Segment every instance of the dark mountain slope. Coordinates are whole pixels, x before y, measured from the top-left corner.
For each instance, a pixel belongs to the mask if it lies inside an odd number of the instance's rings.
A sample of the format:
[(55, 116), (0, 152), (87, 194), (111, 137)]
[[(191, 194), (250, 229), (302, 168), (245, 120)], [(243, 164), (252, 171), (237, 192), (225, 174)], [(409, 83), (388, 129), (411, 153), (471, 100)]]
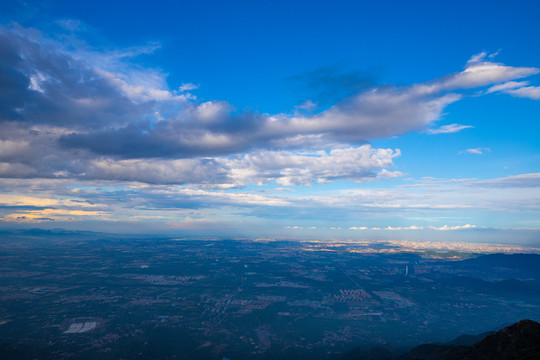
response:
[(447, 344), (425, 344), (414, 348), (397, 359), (402, 360), (540, 360), (540, 324), (531, 320), (523, 320), (517, 323), (485, 337), (484, 339), (471, 346), (462, 346), (464, 338), (460, 337)]
[(468, 359), (475, 360), (484, 360), (529, 359), (540, 359), (540, 324), (531, 320), (523, 320), (513, 325), (505, 328), (493, 334), (486, 337), (485, 339), (474, 345), (472, 350), (469, 355)]
[(477, 335), (470, 335), (466, 334), (458, 336), (458, 337), (450, 342), (446, 343), (448, 345), (472, 346), (487, 337), (487, 336), (496, 333), (493, 331), (489, 332), (487, 332)]

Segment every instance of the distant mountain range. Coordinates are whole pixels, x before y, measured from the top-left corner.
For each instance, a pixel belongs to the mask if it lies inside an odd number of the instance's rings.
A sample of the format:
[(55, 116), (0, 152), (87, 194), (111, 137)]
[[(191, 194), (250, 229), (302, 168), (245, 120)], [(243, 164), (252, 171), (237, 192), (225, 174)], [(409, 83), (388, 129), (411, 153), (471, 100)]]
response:
[(540, 323), (530, 320), (523, 320), (496, 332), (490, 332), (477, 335), (462, 335), (450, 342), (442, 344), (424, 344), (416, 347), (396, 358), (389, 350), (377, 347), (367, 350), (356, 348), (342, 356), (340, 360), (540, 360)]

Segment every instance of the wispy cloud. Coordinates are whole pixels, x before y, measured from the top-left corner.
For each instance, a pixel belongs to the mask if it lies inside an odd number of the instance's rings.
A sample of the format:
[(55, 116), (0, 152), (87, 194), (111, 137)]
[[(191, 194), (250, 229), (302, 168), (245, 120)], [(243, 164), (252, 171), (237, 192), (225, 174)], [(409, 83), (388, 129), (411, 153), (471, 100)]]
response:
[(185, 83), (181, 85), (178, 90), (181, 92), (189, 91), (193, 90), (198, 89), (199, 86), (191, 83)]
[(499, 178), (486, 180), (476, 181), (474, 185), (477, 186), (493, 187), (502, 188), (519, 188), (536, 187), (540, 187), (540, 173), (531, 173), (529, 174), (522, 174)]
[(296, 105), (295, 108), (307, 111), (311, 111), (317, 108), (317, 104), (312, 101), (313, 100), (308, 99), (301, 104), (300, 105)]
[(486, 152), (491, 152), (491, 150), (490, 148), (482, 147), (477, 147), (479, 148), (474, 148), (468, 149), (464, 151), (461, 151), (460, 154), (466, 153), (478, 155), (484, 154)]
[(407, 226), (403, 227), (403, 226), (396, 227), (388, 226), (383, 229), (393, 231), (412, 230), (423, 230), (424, 228), (423, 226), (411, 225), (412, 226)]
[(429, 228), (434, 230), (443, 231), (465, 230), (478, 229), (484, 229), (488, 228), (484, 226), (479, 226), (468, 224), (464, 224), (466, 225), (460, 225), (452, 226), (446, 225), (438, 227), (430, 226)]
[(473, 126), (467, 125), (463, 125), (454, 123), (454, 124), (445, 125), (438, 128), (432, 129), (428, 129), (427, 132), (429, 134), (438, 134), (451, 133), (455, 133), (465, 129), (472, 128), (473, 128)]
[(525, 86), (523, 87), (506, 90), (505, 93), (518, 97), (527, 98), (535, 100), (540, 100), (540, 87), (538, 86)]
[[(0, 179), (0, 217), (4, 223), (67, 223), (75, 221), (93, 223), (151, 223), (184, 228), (203, 226), (219, 228), (218, 224), (255, 224), (259, 221), (274, 222), (282, 227), (293, 224), (307, 229), (315, 224), (319, 228), (341, 227), (343, 231), (392, 231), (471, 230), (512, 226), (502, 220), (512, 216), (519, 216), (520, 221), (533, 221), (540, 210), (540, 174), (521, 174), (507, 177), (484, 180), (467, 179), (461, 182), (446, 178), (431, 182), (431, 186), (414, 187), (345, 189), (337, 191), (308, 193), (269, 188), (262, 191), (251, 188), (222, 189), (213, 187), (204, 188), (199, 185), (154, 184), (130, 181), (128, 177), (118, 180), (111, 180), (41, 179)], [(133, 171), (156, 173), (168, 169), (141, 169), (134, 166)], [(416, 218), (413, 224), (404, 222), (408, 218)], [(269, 161), (290, 161), (292, 160), (275, 158)], [(304, 159), (293, 159), (301, 164)]]
[(510, 81), (501, 84), (495, 85), (489, 88), (485, 93), (493, 93), (495, 92), (509, 94), (513, 96), (527, 98), (535, 100), (540, 100), (540, 86), (531, 86), (528, 81), (523, 81), (519, 82), (515, 81)]

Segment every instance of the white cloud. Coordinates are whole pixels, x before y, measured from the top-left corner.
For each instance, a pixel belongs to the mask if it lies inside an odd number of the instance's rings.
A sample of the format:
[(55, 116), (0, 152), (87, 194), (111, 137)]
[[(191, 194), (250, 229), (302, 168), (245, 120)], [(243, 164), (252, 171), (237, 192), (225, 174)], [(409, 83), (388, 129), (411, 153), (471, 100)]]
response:
[(311, 111), (317, 108), (317, 104), (312, 101), (312, 100), (309, 99), (305, 101), (300, 105), (296, 105), (295, 108), (296, 108), (307, 111)]
[(199, 86), (192, 83), (183, 83), (179, 88), (178, 90), (181, 92), (183, 92), (198, 89)]
[(474, 184), (476, 186), (497, 187), (502, 188), (519, 188), (536, 187), (540, 187), (540, 173), (532, 173), (528, 174), (523, 174), (493, 179), (476, 181)]
[(358, 147), (342, 148), (325, 151), (298, 152), (278, 151), (259, 151), (240, 156), (226, 158), (218, 157), (210, 159), (142, 160), (121, 160), (107, 159), (91, 160), (83, 177), (91, 179), (110, 179), (126, 181), (139, 181), (151, 183), (164, 183), (227, 184), (231, 187), (252, 184), (264, 184), (274, 181), (279, 185), (307, 185), (317, 182), (322, 183), (341, 178), (362, 182), (383, 178), (401, 176), (399, 172), (386, 170), (393, 165), (393, 159), (401, 154), (400, 149), (374, 149), (369, 144)]
[(482, 52), (472, 56), (468, 61), (467, 64), (468, 66), (477, 64), (483, 62), (488, 54), (486, 52)]
[(535, 100), (540, 100), (540, 87), (538, 86), (527, 86), (518, 88), (514, 89), (510, 89), (503, 92), (518, 97), (527, 98)]
[(283, 151), (264, 151), (246, 155), (240, 158), (225, 161), (228, 167), (234, 171), (231, 177), (238, 183), (246, 183), (254, 180), (259, 183), (266, 183), (274, 179), (277, 184), (286, 186), (297, 185), (308, 185), (316, 181), (322, 183), (339, 178), (362, 182), (379, 178), (391, 177), (402, 175), (398, 172), (392, 172), (385, 169), (392, 166), (392, 160), (401, 154), (400, 150), (382, 149), (374, 149), (369, 144), (358, 147), (342, 148), (324, 151), (294, 153)]
[(486, 86), (512, 80), (519, 79), (540, 73), (540, 69), (532, 67), (514, 67), (485, 60), (486, 53), (482, 53), (473, 56), (469, 61), (464, 71), (441, 79), (438, 85), (443, 89), (465, 89)]
[(97, 69), (95, 71), (106, 79), (115, 87), (123, 93), (129, 99), (136, 103), (155, 101), (157, 102), (172, 101), (187, 101), (193, 97), (189, 94), (179, 94), (172, 92), (165, 88), (164, 80), (157, 75), (151, 74), (143, 77), (138, 76), (133, 79), (128, 75), (120, 73), (115, 73), (103, 70)]
[[(209, 101), (200, 104), (195, 108), (195, 112), (199, 121), (205, 124), (216, 123), (221, 121), (228, 116), (231, 110), (229, 104), (225, 102)], [(228, 136), (225, 134), (217, 134), (215, 135)]]
[(36, 72), (35, 74), (30, 76), (30, 83), (28, 86), (29, 89), (42, 93), (44, 93), (44, 91), (41, 84), (47, 80), (46, 76), (42, 73), (40, 72)]
[(246, 192), (230, 193), (209, 191), (198, 189), (191, 189), (187, 188), (185, 189), (178, 189), (173, 193), (177, 195), (185, 195), (193, 201), (201, 200), (202, 201), (211, 201), (215, 203), (228, 204), (255, 205), (278, 206), (287, 206), (291, 203), (285, 199)]
[(518, 88), (529, 85), (529, 81), (520, 81), (522, 82), (514, 81), (509, 81), (504, 83), (495, 85), (487, 89), (485, 93), (502, 92), (513, 89)]
[(455, 124), (445, 125), (435, 129), (429, 129), (427, 130), (428, 134), (434, 134), (453, 133), (458, 132), (465, 129), (472, 128), (474, 126), (457, 124), (453, 123)]
[(328, 140), (347, 142), (355, 142), (401, 134), (415, 130), (419, 130), (439, 119), (445, 107), (461, 98), (459, 94), (445, 94), (438, 96), (419, 94), (412, 88), (376, 88), (351, 97), (320, 113), (309, 117), (298, 117), (275, 116), (268, 119), (263, 126), (264, 133), (282, 136), (291, 136), (299, 134), (310, 134), (323, 133)]
[(404, 227), (396, 227), (388, 226), (384, 229), (387, 230), (395, 231), (400, 230), (422, 230), (425, 228), (422, 226), (410, 225), (412, 226)]
[(527, 98), (535, 100), (540, 100), (540, 87), (536, 86), (530, 86), (528, 81), (524, 81), (518, 82), (514, 81), (510, 81), (505, 83), (492, 86), (485, 92), (488, 93), (499, 92), (508, 94), (513, 96)]
[(462, 230), (479, 229), (483, 229), (487, 228), (483, 226), (479, 226), (468, 224), (464, 224), (466, 225), (460, 225), (452, 226), (446, 225), (439, 227), (430, 226), (429, 228), (433, 230), (444, 231)]
[(486, 152), (491, 152), (491, 149), (486, 147), (481, 147), (477, 148), (473, 148), (465, 150), (465, 152), (470, 153), (468, 154), (473, 154), (480, 155)]

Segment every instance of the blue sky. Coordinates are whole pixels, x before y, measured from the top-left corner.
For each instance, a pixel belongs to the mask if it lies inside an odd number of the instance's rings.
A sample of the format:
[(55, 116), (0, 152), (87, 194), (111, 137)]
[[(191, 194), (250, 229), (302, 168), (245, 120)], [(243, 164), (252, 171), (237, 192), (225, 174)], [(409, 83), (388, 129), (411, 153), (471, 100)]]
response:
[(6, 1), (0, 5), (0, 183), (0, 226), (4, 228), (61, 228), (116, 232), (135, 232), (198, 236), (436, 240), (517, 242), (537, 245), (540, 226), (540, 24), (540, 5), (534, 1), (486, 1), (441, 3), (432, 1), (336, 2), (239, 2), (120, 2)]

